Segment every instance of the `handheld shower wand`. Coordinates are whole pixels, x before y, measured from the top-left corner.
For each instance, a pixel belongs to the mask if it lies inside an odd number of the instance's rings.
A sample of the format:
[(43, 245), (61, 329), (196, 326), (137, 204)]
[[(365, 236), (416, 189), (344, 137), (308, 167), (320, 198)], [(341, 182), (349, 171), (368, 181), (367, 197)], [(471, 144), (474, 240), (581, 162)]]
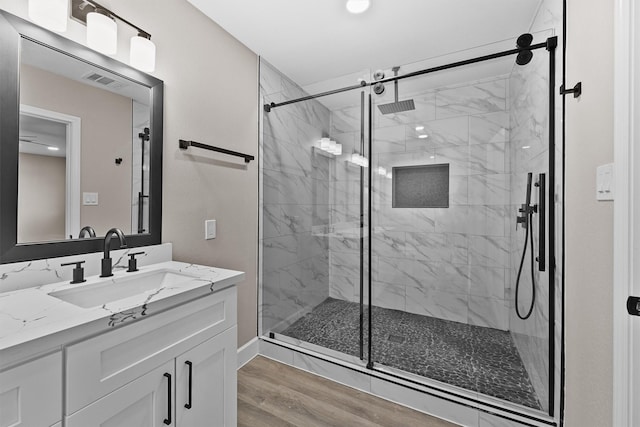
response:
[[(533, 214), (537, 212), (537, 205), (531, 205), (531, 196), (532, 174), (530, 171), (527, 176), (527, 185), (525, 202), (518, 211), (519, 213), (516, 220), (516, 224), (522, 224), (525, 229), (525, 240), (523, 250), (516, 281), (515, 298), (515, 307), (517, 316), (523, 320), (528, 319), (532, 314), (535, 302), (535, 294), (536, 292), (534, 270), (534, 257)], [(529, 237), (531, 250), (530, 256), (531, 260), (531, 282), (532, 294), (530, 307), (525, 315), (520, 312), (519, 303), (520, 280), (526, 254)]]

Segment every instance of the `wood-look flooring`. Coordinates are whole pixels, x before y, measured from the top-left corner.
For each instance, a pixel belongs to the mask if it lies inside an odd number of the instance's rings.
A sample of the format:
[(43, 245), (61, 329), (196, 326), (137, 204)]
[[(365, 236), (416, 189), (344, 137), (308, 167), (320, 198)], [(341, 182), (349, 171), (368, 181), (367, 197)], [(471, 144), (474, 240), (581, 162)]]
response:
[(278, 426), (302, 426), (306, 427), (325, 426), (355, 427), (360, 426), (377, 426), (392, 427), (409, 426), (432, 427), (453, 427), (453, 424), (357, 390), (264, 357), (258, 356), (241, 368), (238, 372), (238, 427)]

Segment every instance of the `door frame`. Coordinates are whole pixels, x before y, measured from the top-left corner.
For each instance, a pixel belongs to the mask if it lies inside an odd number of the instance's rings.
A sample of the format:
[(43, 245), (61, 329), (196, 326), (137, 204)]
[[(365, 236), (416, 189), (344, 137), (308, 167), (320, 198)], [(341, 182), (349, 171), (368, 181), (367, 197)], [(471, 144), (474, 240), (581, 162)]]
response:
[(632, 425), (633, 415), (633, 373), (631, 361), (640, 354), (633, 354), (633, 318), (627, 314), (625, 307), (627, 298), (633, 290), (634, 273), (633, 268), (634, 214), (634, 180), (640, 166), (634, 159), (634, 142), (640, 132), (640, 121), (633, 118), (636, 105), (640, 106), (640, 88), (634, 80), (634, 64), (640, 60), (640, 56), (634, 52), (634, 47), (640, 39), (640, 35), (634, 27), (634, 20), (640, 10), (634, 7), (633, 0), (616, 0), (614, 8), (614, 132), (615, 196), (614, 200), (613, 307), (613, 411), (612, 425), (621, 426)]
[(81, 118), (79, 117), (24, 104), (20, 104), (20, 114), (39, 118), (64, 124), (66, 127), (66, 148), (65, 203), (65, 241), (70, 235), (80, 232), (80, 183), (81, 153)]

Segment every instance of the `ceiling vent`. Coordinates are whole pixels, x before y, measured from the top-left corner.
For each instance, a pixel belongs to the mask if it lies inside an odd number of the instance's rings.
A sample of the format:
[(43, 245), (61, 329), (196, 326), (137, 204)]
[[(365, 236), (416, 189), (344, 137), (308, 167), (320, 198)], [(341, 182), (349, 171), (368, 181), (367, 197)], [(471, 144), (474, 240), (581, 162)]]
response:
[(92, 71), (92, 72), (82, 76), (82, 80), (86, 80), (111, 89), (117, 90), (125, 87), (126, 84), (112, 78)]

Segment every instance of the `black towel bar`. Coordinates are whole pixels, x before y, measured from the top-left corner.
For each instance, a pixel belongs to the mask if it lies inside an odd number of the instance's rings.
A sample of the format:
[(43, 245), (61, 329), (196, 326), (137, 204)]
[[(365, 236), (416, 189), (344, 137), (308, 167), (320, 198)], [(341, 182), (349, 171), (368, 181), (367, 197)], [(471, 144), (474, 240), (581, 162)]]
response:
[(190, 146), (204, 149), (230, 155), (244, 158), (245, 163), (249, 163), (250, 161), (255, 159), (255, 157), (251, 155), (241, 153), (201, 143), (194, 141), (189, 141), (180, 139), (179, 142), (179, 147), (186, 150)]

